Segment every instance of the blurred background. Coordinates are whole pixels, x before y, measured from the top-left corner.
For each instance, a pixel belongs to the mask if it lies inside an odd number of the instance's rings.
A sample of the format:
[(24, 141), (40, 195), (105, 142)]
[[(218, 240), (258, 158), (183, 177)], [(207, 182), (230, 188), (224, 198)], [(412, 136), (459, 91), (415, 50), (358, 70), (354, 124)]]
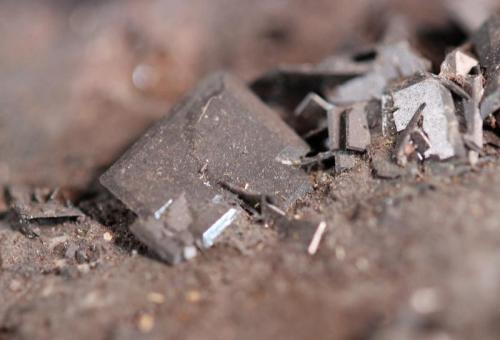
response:
[(206, 74), (217, 69), (227, 69), (249, 82), (263, 72), (282, 63), (316, 62), (333, 53), (362, 49), (379, 40), (390, 27), (392, 32), (403, 31), (434, 62), (440, 59), (448, 47), (462, 43), (470, 30), (475, 29), (499, 4), (493, 0), (461, 0), (439, 1), (403, 0), (209, 0), (104, 0), (34, 0), (30, 1), (2, 0), (0, 8), (0, 184), (20, 182), (47, 186), (68, 186), (78, 189), (86, 185), (150, 124), (167, 112), (169, 107)]

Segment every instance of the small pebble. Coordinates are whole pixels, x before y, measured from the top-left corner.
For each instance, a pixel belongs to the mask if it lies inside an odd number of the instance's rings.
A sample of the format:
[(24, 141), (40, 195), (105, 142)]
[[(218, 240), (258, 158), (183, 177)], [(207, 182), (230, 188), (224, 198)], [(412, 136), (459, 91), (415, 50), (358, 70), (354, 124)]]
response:
[(15, 279), (11, 281), (9, 285), (9, 289), (14, 292), (17, 292), (21, 290), (22, 286), (22, 285), (21, 281)]
[(107, 242), (108, 242), (112, 241), (113, 237), (111, 233), (109, 232), (105, 232), (103, 235), (104, 240)]
[(431, 287), (424, 288), (420, 288), (413, 292), (410, 299), (410, 304), (414, 310), (418, 313), (423, 314), (428, 314), (433, 313), (439, 310), (441, 306), (441, 301), (438, 292), (435, 288)]
[(341, 261), (345, 259), (346, 255), (345, 249), (341, 246), (337, 246), (336, 248), (335, 246), (335, 255), (337, 259)]
[(67, 241), (68, 237), (67, 235), (63, 235), (61, 236), (55, 237), (50, 239), (48, 242), (48, 247), (50, 250), (54, 250), (57, 247), (62, 245), (63, 246), (65, 245), (63, 244)]
[(85, 274), (89, 272), (90, 270), (90, 265), (87, 263), (83, 263), (85, 264), (81, 264), (77, 265), (77, 268), (80, 273)]
[(186, 293), (186, 300), (191, 303), (196, 303), (200, 301), (201, 299), (201, 294), (199, 291), (195, 290), (191, 290)]
[(54, 283), (50, 281), (49, 282), (42, 290), (41, 293), (42, 298), (43, 297), (48, 297), (53, 294), (55, 290)]
[(153, 316), (150, 314), (144, 313), (146, 314), (143, 314), (139, 317), (137, 325), (140, 332), (145, 333), (149, 333), (153, 329), (155, 321)]
[(160, 304), (164, 303), (165, 299), (164, 295), (160, 293), (155, 292), (151, 292), (147, 295), (147, 299), (151, 302), (156, 304)]
[(66, 260), (62, 259), (56, 259), (54, 262), (54, 266), (56, 269), (60, 269), (66, 266)]

